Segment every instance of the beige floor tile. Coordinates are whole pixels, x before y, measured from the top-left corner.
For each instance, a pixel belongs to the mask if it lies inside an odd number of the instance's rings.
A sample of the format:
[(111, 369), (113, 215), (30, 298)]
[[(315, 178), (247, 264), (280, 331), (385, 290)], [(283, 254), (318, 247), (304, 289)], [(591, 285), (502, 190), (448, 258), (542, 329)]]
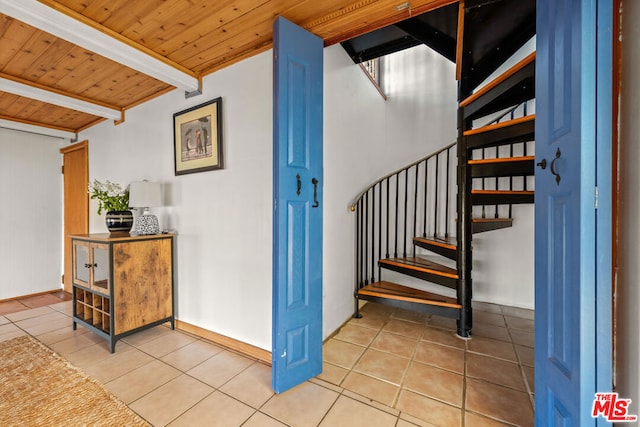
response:
[[(60, 329), (72, 329), (72, 322), (71, 318), (61, 313), (57, 314), (62, 317), (56, 319), (26, 327), (20, 324), (22, 322), (17, 322), (18, 326), (19, 326), (30, 334), (36, 336), (51, 332)], [(32, 319), (23, 321), (27, 322)], [(50, 317), (48, 316), (42, 316), (45, 317)]]
[(333, 427), (342, 425), (352, 427), (394, 427), (397, 421), (397, 417), (357, 401), (341, 395), (326, 415), (320, 424), (321, 427)]
[(2, 325), (6, 324), (10, 322), (10, 320), (3, 316), (0, 316), (0, 325)]
[(342, 385), (345, 389), (386, 405), (393, 406), (399, 392), (400, 387), (378, 379), (356, 372), (350, 372), (344, 380)]
[(420, 339), (423, 335), (425, 329), (425, 325), (396, 319), (391, 319), (381, 330), (397, 334), (407, 337), (416, 339)]
[(396, 385), (400, 385), (408, 367), (410, 360), (399, 356), (370, 349), (368, 349), (363, 355), (355, 366), (353, 370), (370, 376), (384, 380)]
[(133, 346), (138, 347), (149, 341), (154, 340), (166, 334), (170, 334), (174, 331), (167, 327), (161, 325), (152, 328), (137, 332), (122, 339), (122, 341), (127, 343)]
[(186, 373), (213, 387), (218, 388), (247, 368), (252, 365), (255, 361), (230, 351), (226, 350), (217, 354), (191, 369)]
[(397, 309), (393, 313), (391, 317), (402, 320), (409, 321), (417, 323), (426, 324), (429, 320), (431, 316), (428, 314), (409, 310), (401, 309)]
[(286, 427), (286, 425), (260, 412), (256, 412), (241, 426), (246, 427)]
[[(37, 336), (38, 340), (48, 345), (50, 345), (71, 338), (87, 334), (89, 331), (82, 326), (78, 325), (75, 331), (71, 326), (67, 328), (63, 328), (48, 332)], [(90, 334), (98, 338), (96, 334)]]
[(91, 365), (96, 364), (108, 359), (113, 358), (125, 352), (131, 351), (134, 349), (124, 342), (118, 341), (116, 345), (115, 353), (110, 353), (106, 341), (102, 340), (100, 342), (93, 345), (65, 355), (65, 357), (69, 362), (78, 367), (84, 369)]
[(514, 362), (518, 361), (517, 359), (513, 344), (509, 342), (495, 340), (488, 338), (477, 336), (467, 342), (467, 350), (470, 352), (482, 354)]
[(455, 331), (457, 330), (457, 320), (449, 318), (440, 316), (432, 316), (428, 323), (429, 326), (444, 329)]
[(48, 305), (48, 307), (52, 309), (63, 313), (69, 316), (72, 316), (73, 312), (73, 303), (70, 299), (69, 301), (66, 301), (54, 304)]
[(407, 390), (402, 390), (396, 408), (403, 412), (437, 426), (448, 427), (457, 427), (461, 426), (462, 414), (460, 409)]
[(323, 368), (322, 373), (317, 377), (323, 380), (336, 385), (340, 385), (346, 376), (350, 372), (348, 369), (341, 367), (325, 362), (323, 362)]
[(351, 369), (361, 356), (365, 350), (365, 347), (360, 346), (334, 339), (329, 339), (323, 346), (323, 360), (327, 362), (344, 368)]
[(516, 363), (509, 362), (478, 354), (468, 353), (466, 360), (466, 376), (483, 380), (499, 385), (522, 391), (526, 391), (520, 368)]
[(464, 351), (456, 348), (442, 345), (427, 341), (421, 341), (417, 347), (414, 359), (419, 362), (427, 364), (462, 374), (464, 373)]
[(171, 365), (184, 372), (185, 372), (224, 350), (223, 348), (202, 340), (196, 340), (162, 357), (161, 360)]
[(22, 311), (30, 310), (28, 307), (18, 301), (11, 300), (9, 301), (0, 302), (0, 314), (4, 315), (13, 314)]
[(417, 339), (409, 338), (399, 335), (382, 331), (376, 337), (370, 345), (370, 348), (408, 358), (413, 357), (418, 341)]
[(399, 419), (396, 425), (396, 427), (414, 427), (418, 426), (423, 427), (432, 427), (435, 425), (424, 421), (418, 420), (417, 418), (410, 416), (406, 414), (401, 415), (407, 418), (409, 418), (415, 422), (411, 422), (404, 419)]
[(502, 311), (505, 316), (513, 317), (517, 317), (530, 320), (534, 320), (534, 311), (529, 309), (520, 308), (516, 307), (502, 306)]
[[(32, 318), (39, 317), (58, 312), (46, 306), (32, 309), (26, 309), (15, 313), (5, 314), (5, 317), (13, 322), (17, 322)], [(15, 300), (14, 303), (19, 304)]]
[(14, 338), (21, 336), (27, 335), (27, 333), (21, 330), (17, 330), (3, 334), (0, 335), (0, 342), (7, 341)]
[(386, 405), (346, 389), (342, 389), (341, 395), (368, 405), (397, 417), (400, 415), (400, 411), (392, 407), (393, 406)]
[(256, 410), (218, 391), (216, 391), (195, 405), (175, 420), (168, 425), (171, 427), (193, 427), (197, 426), (216, 427), (240, 427)]
[(488, 418), (480, 415), (469, 412), (465, 412), (465, 425), (471, 427), (509, 427), (509, 424), (506, 424), (493, 419)]
[(97, 363), (91, 365), (82, 369), (89, 375), (101, 382), (106, 383), (115, 379), (140, 367), (152, 362), (154, 358), (143, 352), (133, 348), (132, 350), (120, 353), (116, 352), (114, 356), (103, 360)]
[(531, 402), (528, 394), (504, 387), (469, 378), (467, 381), (466, 404), (467, 410), (477, 413), (509, 423), (526, 427), (533, 426), (534, 417)]
[(349, 320), (348, 324), (355, 325), (365, 327), (377, 330), (380, 330), (387, 322), (389, 318), (384, 316), (373, 314), (375, 313), (364, 312), (361, 318), (353, 318)]
[(158, 358), (162, 357), (197, 340), (195, 337), (176, 331), (172, 331), (172, 333), (165, 334), (155, 339), (145, 342), (137, 347), (142, 351), (155, 357)]
[(407, 389), (456, 406), (462, 407), (463, 395), (464, 377), (461, 375), (417, 362), (413, 362), (408, 370), (407, 375), (403, 384), (403, 389)]
[(534, 332), (534, 320), (515, 317), (506, 316), (505, 318), (509, 329), (513, 329), (522, 330), (530, 332)]
[(522, 366), (526, 382), (529, 388), (529, 391), (533, 393), (535, 392), (535, 383), (534, 368), (532, 367), (526, 366)]
[(534, 347), (534, 333), (532, 332), (517, 330), (511, 330), (510, 333), (514, 344), (520, 345), (532, 348)]
[[(37, 337), (44, 343), (48, 344), (50, 348), (60, 355), (65, 356), (69, 354), (105, 341), (102, 338), (92, 333), (81, 331), (72, 331), (70, 327), (67, 331), (68, 335), (68, 331), (75, 332), (75, 334), (69, 334), (68, 338), (50, 344), (46, 343), (46, 340), (42, 340), (43, 335)], [(47, 338), (52, 338), (51, 333), (47, 334)]]
[(446, 345), (454, 347), (461, 349), (465, 349), (467, 341), (462, 339), (457, 336), (455, 331), (440, 329), (441, 328), (426, 327), (422, 339), (428, 341), (434, 342), (439, 344)]
[(199, 381), (187, 375), (183, 374), (178, 377), (163, 385), (130, 404), (131, 409), (139, 414), (155, 427), (164, 426), (184, 413), (214, 391), (214, 389)]
[(368, 302), (362, 306), (361, 305), (360, 311), (361, 313), (374, 314), (379, 316), (388, 318), (397, 310), (393, 307), (376, 303)]
[(153, 361), (129, 372), (105, 384), (106, 388), (113, 392), (119, 399), (128, 404), (136, 400), (180, 375), (180, 371), (158, 360)]
[(261, 407), (267, 400), (273, 396), (271, 367), (260, 363), (255, 363), (243, 371), (221, 387), (221, 391), (257, 409)]
[(472, 306), (474, 311), (480, 311), (501, 314), (503, 313), (500, 305), (489, 303), (477, 301), (473, 301)]
[(512, 342), (508, 331), (506, 327), (502, 327), (494, 325), (482, 324), (474, 324), (472, 334), (474, 337), (478, 336), (508, 342)]
[(9, 324), (1, 325), (0, 328), (0, 335), (11, 333), (18, 331), (23, 331), (13, 323), (7, 323)]
[(352, 343), (357, 345), (364, 346), (368, 346), (376, 336), (378, 333), (378, 331), (373, 329), (348, 323), (339, 330), (339, 331), (333, 338), (343, 341)]
[(527, 347), (519, 345), (515, 345), (514, 347), (519, 359), (520, 363), (523, 365), (534, 367), (534, 349), (531, 347)]
[(474, 327), (479, 324), (483, 324), (499, 326), (505, 327), (506, 325), (504, 317), (502, 314), (493, 313), (480, 311), (473, 312), (473, 319)]
[(286, 424), (299, 427), (308, 427), (317, 426), (338, 397), (339, 393), (309, 382), (305, 382), (281, 394), (273, 396), (261, 409), (262, 412)]
[[(72, 321), (70, 317), (62, 313), (52, 310), (47, 307), (42, 307), (42, 309), (46, 309), (49, 311), (45, 314), (31, 317), (21, 320), (13, 320), (15, 324), (21, 328), (26, 330), (43, 324), (47, 324), (56, 321), (60, 320), (64, 320), (68, 321), (70, 326)], [(35, 309), (32, 311), (41, 310), (39, 309)]]

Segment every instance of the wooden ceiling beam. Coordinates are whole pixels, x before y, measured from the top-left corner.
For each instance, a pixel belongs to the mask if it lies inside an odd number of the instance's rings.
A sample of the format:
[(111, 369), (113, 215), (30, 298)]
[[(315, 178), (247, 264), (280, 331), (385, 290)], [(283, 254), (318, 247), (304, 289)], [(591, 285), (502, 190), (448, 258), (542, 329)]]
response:
[(0, 12), (89, 50), (171, 85), (190, 92), (200, 90), (201, 86), (200, 79), (191, 71), (144, 47), (97, 23), (86, 18), (82, 15), (51, 0), (38, 1), (34, 0), (22, 0), (18, 2), (7, 0), (0, 0)]

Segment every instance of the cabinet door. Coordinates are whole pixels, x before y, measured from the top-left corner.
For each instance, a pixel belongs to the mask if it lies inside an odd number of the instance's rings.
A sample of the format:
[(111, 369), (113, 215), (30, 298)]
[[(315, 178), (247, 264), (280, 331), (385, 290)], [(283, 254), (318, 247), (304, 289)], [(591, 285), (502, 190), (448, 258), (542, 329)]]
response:
[(91, 243), (91, 256), (92, 274), (91, 289), (105, 295), (109, 295), (110, 289), (110, 273), (109, 250), (109, 245), (104, 244)]
[(90, 284), (91, 267), (90, 258), (89, 243), (81, 241), (73, 241), (73, 283), (84, 287), (89, 288)]

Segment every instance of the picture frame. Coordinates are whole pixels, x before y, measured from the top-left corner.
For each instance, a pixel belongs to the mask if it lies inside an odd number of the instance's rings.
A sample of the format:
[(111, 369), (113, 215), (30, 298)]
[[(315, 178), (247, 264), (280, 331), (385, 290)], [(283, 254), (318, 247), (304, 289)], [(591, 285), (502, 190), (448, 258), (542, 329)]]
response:
[(220, 169), (224, 169), (223, 155), (222, 110), (222, 98), (220, 97), (194, 107), (173, 114), (174, 134), (174, 143), (175, 175), (180, 175)]

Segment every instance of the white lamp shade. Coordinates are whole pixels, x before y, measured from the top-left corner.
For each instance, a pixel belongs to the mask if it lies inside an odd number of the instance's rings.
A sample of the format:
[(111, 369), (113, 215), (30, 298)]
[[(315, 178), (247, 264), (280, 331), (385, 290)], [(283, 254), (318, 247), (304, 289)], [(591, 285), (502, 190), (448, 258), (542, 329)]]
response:
[(162, 185), (161, 183), (145, 181), (137, 181), (130, 184), (129, 206), (135, 208), (145, 208), (162, 206)]

